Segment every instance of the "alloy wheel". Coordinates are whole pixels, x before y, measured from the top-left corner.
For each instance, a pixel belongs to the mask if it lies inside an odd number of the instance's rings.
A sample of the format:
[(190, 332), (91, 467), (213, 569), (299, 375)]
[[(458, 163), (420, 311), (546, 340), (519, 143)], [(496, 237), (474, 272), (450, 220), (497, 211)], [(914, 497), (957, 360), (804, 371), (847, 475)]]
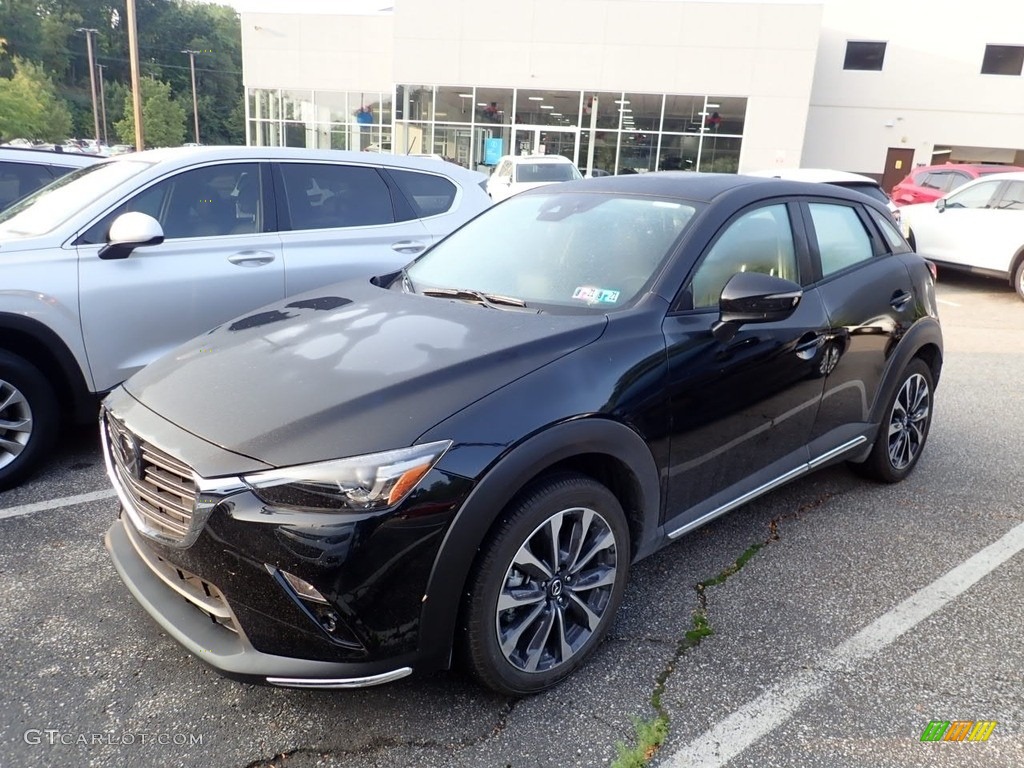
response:
[(511, 666), (528, 673), (545, 672), (568, 662), (588, 644), (611, 602), (618, 566), (618, 554), (615, 536), (607, 520), (593, 509), (574, 507), (557, 512), (536, 528), (520, 546), (506, 572), (496, 605), (495, 624), (500, 651)]
[(33, 426), (32, 412), (27, 399), (19, 389), (5, 380), (0, 379), (0, 469), (7, 466), (17, 459), (27, 445), (32, 436)]
[(931, 406), (930, 386), (922, 375), (915, 373), (905, 380), (894, 402), (891, 414), (888, 435), (888, 455), (892, 467), (897, 470), (902, 470), (913, 462), (923, 445), (926, 437)]

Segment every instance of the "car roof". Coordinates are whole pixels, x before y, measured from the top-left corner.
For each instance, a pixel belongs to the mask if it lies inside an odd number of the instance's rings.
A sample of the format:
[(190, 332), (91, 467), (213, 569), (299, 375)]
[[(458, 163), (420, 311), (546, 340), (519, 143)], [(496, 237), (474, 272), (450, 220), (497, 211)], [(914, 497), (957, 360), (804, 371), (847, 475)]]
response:
[(22, 162), (70, 167), (83, 167), (92, 164), (107, 158), (101, 156), (78, 153), (57, 152), (52, 150), (15, 147), (0, 147), (0, 161)]
[(453, 178), (460, 178), (467, 183), (476, 184), (482, 180), (483, 175), (453, 163), (439, 163), (434, 157), (395, 155), (384, 153), (286, 147), (242, 146), (200, 146), (151, 149), (107, 158), (111, 162), (129, 161), (166, 164), (171, 167), (184, 167), (195, 163), (225, 160), (293, 160), (345, 162), (405, 169), (412, 169), (439, 172)]
[(745, 175), (775, 178), (798, 181), (838, 184), (847, 183), (862, 183), (878, 185), (876, 180), (864, 175), (839, 170), (815, 168), (789, 168), (785, 169), (775, 169), (750, 172)]
[(923, 171), (955, 170), (988, 171), (998, 171), (1001, 169), (1007, 169), (1007, 172), (1016, 171), (1024, 171), (1023, 167), (994, 163), (947, 163), (918, 167), (913, 169), (912, 173), (917, 173)]
[(701, 173), (686, 171), (659, 171), (640, 174), (627, 174), (569, 181), (519, 193), (524, 195), (537, 194), (559, 194), (577, 191), (588, 191), (600, 193), (654, 196), (709, 203), (722, 195), (735, 193), (749, 201), (771, 197), (791, 195), (808, 195), (832, 197), (853, 201), (875, 203), (884, 209), (880, 204), (861, 193), (844, 187), (745, 175), (721, 173)]

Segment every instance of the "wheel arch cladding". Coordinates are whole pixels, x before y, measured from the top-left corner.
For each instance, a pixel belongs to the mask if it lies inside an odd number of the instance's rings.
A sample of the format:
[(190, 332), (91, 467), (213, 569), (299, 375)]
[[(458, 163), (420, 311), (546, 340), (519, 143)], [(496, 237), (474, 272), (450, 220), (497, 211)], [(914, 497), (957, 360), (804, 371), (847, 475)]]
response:
[(925, 361), (932, 373), (933, 385), (937, 387), (942, 366), (943, 352), (942, 334), (938, 321), (929, 317), (920, 320), (911, 327), (896, 348), (887, 367), (882, 383), (877, 392), (870, 413), (870, 423), (879, 424), (886, 416), (884, 410), (900, 380), (904, 370), (912, 359), (919, 357)]
[(501, 456), (484, 474), (458, 512), (441, 545), (428, 581), (421, 620), (420, 649), (429, 666), (445, 666), (449, 664), (467, 579), (485, 541), (501, 513), (523, 488), (536, 478), (555, 472), (570, 471), (589, 476), (607, 486), (622, 505), (629, 525), (633, 561), (652, 552), (657, 535), (661, 504), (659, 472), (651, 452), (641, 437), (624, 424), (606, 419), (593, 418), (565, 422), (551, 427), (521, 442)]
[(69, 413), (79, 422), (86, 423), (95, 418), (97, 400), (90, 397), (88, 386), (72, 353), (56, 333), (38, 321), (20, 316), (0, 313), (0, 348), (20, 357), (38, 369), (48, 380), (56, 395), (61, 409)]

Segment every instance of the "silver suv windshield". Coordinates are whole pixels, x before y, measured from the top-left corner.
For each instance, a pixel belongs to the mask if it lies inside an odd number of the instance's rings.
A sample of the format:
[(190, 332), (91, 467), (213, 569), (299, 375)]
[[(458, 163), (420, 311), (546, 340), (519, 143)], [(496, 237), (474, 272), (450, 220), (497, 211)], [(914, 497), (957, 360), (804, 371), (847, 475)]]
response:
[(88, 166), (67, 174), (19, 201), (0, 213), (0, 236), (35, 236), (47, 233), (59, 227), (107, 192), (150, 167), (151, 163), (131, 160), (117, 160)]
[(699, 205), (685, 201), (582, 192), (517, 195), (490, 209), (436, 245), (407, 269), (406, 289), (437, 296), (475, 293), (491, 298), (487, 306), (510, 306), (510, 299), (527, 308), (560, 311), (614, 311), (631, 303), (653, 280), (699, 209)]

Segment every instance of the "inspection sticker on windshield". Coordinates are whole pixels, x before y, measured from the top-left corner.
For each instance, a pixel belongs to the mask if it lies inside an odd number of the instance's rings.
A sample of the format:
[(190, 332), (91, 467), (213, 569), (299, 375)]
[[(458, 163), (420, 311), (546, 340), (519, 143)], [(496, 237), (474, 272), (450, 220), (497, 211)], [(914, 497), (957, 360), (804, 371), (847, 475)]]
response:
[(616, 303), (619, 298), (620, 292), (612, 290), (604, 289), (588, 286), (582, 286), (576, 288), (572, 296), (573, 299), (583, 300), (589, 303)]

